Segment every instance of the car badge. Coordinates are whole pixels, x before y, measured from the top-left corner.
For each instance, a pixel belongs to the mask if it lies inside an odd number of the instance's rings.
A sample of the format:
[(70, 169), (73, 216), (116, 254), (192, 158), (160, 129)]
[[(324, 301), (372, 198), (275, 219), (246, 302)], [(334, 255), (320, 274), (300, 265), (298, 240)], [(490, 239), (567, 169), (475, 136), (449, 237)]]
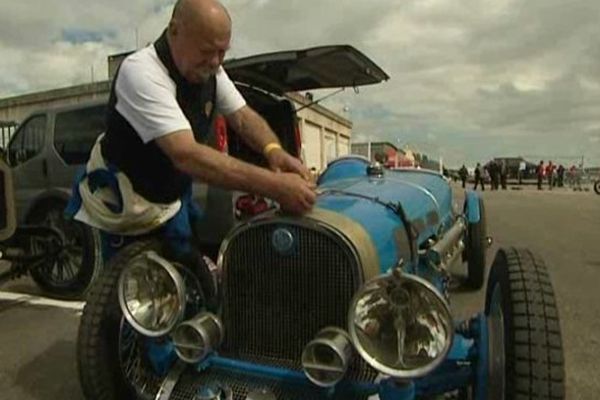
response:
[(283, 255), (288, 254), (292, 249), (295, 243), (295, 239), (292, 233), (288, 229), (284, 228), (278, 228), (273, 232), (272, 237), (272, 244), (277, 252)]

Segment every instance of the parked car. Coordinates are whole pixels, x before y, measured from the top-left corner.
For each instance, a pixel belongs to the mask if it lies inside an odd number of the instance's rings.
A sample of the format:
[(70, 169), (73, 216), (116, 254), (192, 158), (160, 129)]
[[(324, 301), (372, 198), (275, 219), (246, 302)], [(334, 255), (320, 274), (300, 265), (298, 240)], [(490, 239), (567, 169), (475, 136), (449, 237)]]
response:
[[(56, 257), (47, 258), (28, 270), (34, 281), (48, 294), (64, 298), (80, 298), (101, 270), (102, 263), (98, 231), (80, 223), (66, 220), (62, 214), (69, 198), (75, 175), (88, 158), (91, 147), (99, 134), (105, 129), (104, 118), (106, 106), (103, 102), (89, 102), (67, 107), (45, 109), (34, 113), (24, 120), (12, 136), (7, 148), (6, 157), (15, 187), (16, 220), (19, 226), (34, 226), (51, 228), (61, 236), (62, 250)], [(31, 254), (39, 253), (46, 244), (37, 236), (27, 238), (21, 234), (20, 248)]]
[(485, 309), (466, 321), (454, 317), (449, 305), (449, 268), (465, 258), (470, 282), (476, 289), (484, 284), (487, 241), (483, 203), (477, 192), (467, 191), (463, 213), (454, 212), (452, 191), (446, 179), (431, 171), (411, 169), (390, 171), (359, 157), (346, 157), (331, 163), (319, 178), (315, 210), (298, 217), (272, 209), (234, 227), (223, 240), (214, 274), (223, 297), (219, 310), (205, 310), (202, 291), (192, 266), (170, 262), (158, 237), (132, 244), (117, 255), (92, 289), (81, 318), (77, 348), (79, 377), (86, 399), (347, 399), (432, 399), (448, 395), (464, 399), (564, 399), (564, 370), (558, 314), (552, 287), (543, 261), (526, 249), (502, 248), (495, 256), (487, 282)]
[[(31, 276), (40, 287), (53, 296), (76, 298), (81, 297), (101, 270), (102, 265), (99, 235), (97, 230), (76, 222), (65, 220), (62, 214), (71, 192), (71, 188), (77, 172), (83, 166), (98, 135), (104, 131), (106, 102), (84, 102), (74, 106), (41, 110), (28, 117), (14, 134), (8, 146), (7, 159), (14, 175), (17, 218), (20, 225), (43, 225), (58, 230), (69, 243), (68, 250), (63, 252), (61, 257), (30, 271)], [(265, 118), (280, 139), (284, 148), (293, 155), (300, 156), (301, 141), (295, 106), (283, 96), (287, 92), (337, 87), (354, 87), (381, 82), (389, 78), (378, 66), (357, 50), (349, 46), (323, 46), (314, 48), (265, 54), (225, 61), (224, 66), (249, 105)], [(252, 204), (264, 204), (264, 199), (255, 199), (252, 203), (238, 198), (241, 194), (195, 183), (194, 196), (205, 211), (197, 231), (200, 244), (206, 253), (215, 257), (223, 237), (241, 218), (262, 210)], [(217, 117), (209, 144), (233, 156), (257, 165), (266, 166), (266, 159), (251, 150), (226, 123), (224, 117)], [(40, 246), (34, 241), (31, 246)]]

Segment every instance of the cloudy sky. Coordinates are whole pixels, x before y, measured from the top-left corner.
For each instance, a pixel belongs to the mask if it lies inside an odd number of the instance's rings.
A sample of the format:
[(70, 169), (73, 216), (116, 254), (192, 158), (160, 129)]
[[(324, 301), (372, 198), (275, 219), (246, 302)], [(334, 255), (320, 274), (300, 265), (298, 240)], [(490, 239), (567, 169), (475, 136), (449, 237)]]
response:
[[(600, 25), (600, 2), (595, 0), (257, 0), (223, 0), (234, 18), (234, 41), (229, 57), (239, 57), (255, 53), (328, 44), (351, 44), (369, 56), (392, 77), (387, 83), (361, 88), (359, 95), (348, 89), (323, 104), (354, 120), (354, 140), (384, 140), (442, 157), (450, 164), (469, 163), (502, 155), (523, 155), (533, 160), (550, 159), (569, 164), (584, 156), (586, 164), (600, 165)], [(173, 0), (0, 0), (0, 98), (28, 92), (77, 84), (107, 78), (106, 55), (136, 48), (154, 40), (168, 21)], [(329, 92), (315, 92), (316, 98)]]

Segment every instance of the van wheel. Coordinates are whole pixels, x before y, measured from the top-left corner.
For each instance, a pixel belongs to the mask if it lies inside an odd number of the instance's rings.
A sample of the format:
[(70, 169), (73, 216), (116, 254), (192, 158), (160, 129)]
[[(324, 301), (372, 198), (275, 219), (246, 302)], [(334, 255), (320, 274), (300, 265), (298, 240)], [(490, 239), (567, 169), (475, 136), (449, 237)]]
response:
[[(53, 228), (60, 234), (63, 249), (57, 256), (42, 263), (29, 271), (32, 278), (43, 291), (54, 297), (66, 299), (82, 299), (90, 286), (102, 269), (101, 244), (99, 231), (77, 221), (66, 219), (63, 214), (67, 202), (60, 200), (54, 200), (36, 207), (29, 215), (26, 221), (28, 225), (41, 225)], [(32, 239), (30, 243), (32, 253), (37, 252), (44, 244)]]
[(489, 331), (488, 348), (488, 373), (487, 398), (503, 400), (525, 399), (560, 400), (565, 398), (564, 365), (561, 334), (554, 292), (544, 262), (527, 250), (510, 248), (499, 250), (491, 267), (486, 294), (486, 302), (485, 313)]
[(478, 222), (474, 223), (468, 223), (467, 230), (467, 241), (466, 245), (467, 263), (467, 276), (466, 285), (472, 289), (477, 290), (483, 287), (485, 275), (487, 244), (487, 233), (485, 209), (483, 199), (479, 199), (480, 218)]

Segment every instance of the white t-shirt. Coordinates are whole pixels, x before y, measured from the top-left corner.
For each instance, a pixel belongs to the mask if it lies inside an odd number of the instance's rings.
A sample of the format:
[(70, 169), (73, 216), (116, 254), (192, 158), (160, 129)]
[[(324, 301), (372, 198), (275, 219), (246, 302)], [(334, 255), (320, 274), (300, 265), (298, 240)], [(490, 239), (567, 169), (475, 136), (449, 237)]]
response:
[[(191, 126), (177, 102), (176, 97), (176, 85), (169, 75), (168, 71), (159, 59), (154, 46), (150, 45), (126, 58), (120, 67), (115, 86), (117, 100), (116, 109), (132, 126), (138, 133), (145, 144), (164, 135), (181, 130), (191, 130)], [(231, 114), (244, 106), (246, 102), (221, 66), (216, 75), (216, 111), (224, 115)]]

